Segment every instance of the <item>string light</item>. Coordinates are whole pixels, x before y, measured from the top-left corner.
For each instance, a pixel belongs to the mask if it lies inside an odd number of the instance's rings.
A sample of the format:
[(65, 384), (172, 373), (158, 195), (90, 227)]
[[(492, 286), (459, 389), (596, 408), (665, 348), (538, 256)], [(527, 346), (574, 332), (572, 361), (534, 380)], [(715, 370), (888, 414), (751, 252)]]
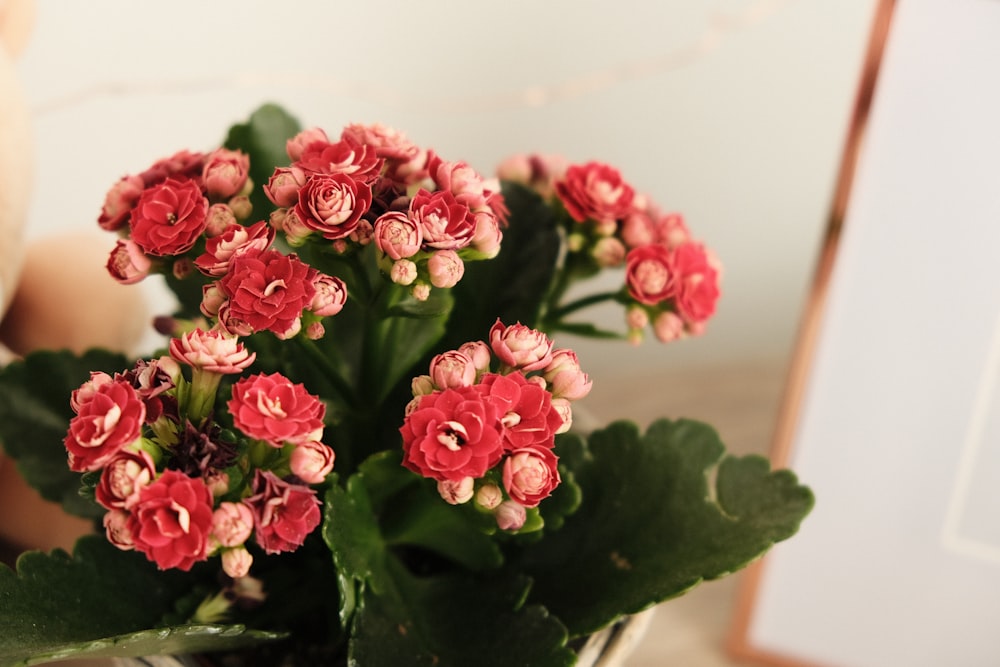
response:
[[(734, 14), (716, 14), (711, 16), (704, 31), (693, 41), (657, 56), (598, 69), (551, 85), (531, 85), (518, 90), (466, 96), (439, 96), (422, 102), (422, 109), (441, 113), (473, 113), (485, 111), (513, 111), (528, 108), (539, 108), (591, 95), (624, 83), (645, 80), (694, 64), (719, 49), (732, 35), (746, 31), (767, 20), (795, 0), (757, 0), (742, 11)], [(389, 87), (371, 83), (338, 78), (325, 73), (245, 71), (226, 76), (151, 82), (107, 82), (94, 85), (38, 103), (33, 108), (34, 116), (42, 116), (83, 104), (96, 98), (142, 94), (189, 94), (264, 87), (280, 87), (328, 93), (394, 109), (405, 108), (412, 103), (411, 97)]]

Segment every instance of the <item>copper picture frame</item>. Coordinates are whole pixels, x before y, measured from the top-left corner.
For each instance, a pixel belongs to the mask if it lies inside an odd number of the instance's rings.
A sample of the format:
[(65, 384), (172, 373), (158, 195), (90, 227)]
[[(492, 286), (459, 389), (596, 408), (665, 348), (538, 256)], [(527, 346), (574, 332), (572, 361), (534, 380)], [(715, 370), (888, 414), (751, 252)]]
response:
[[(804, 556), (780, 558), (798, 548), (796, 537), (747, 569), (738, 598), (726, 649), (736, 660), (777, 667), (863, 667), (892, 664), (940, 664), (973, 665), (1000, 664), (1000, 643), (979, 626), (983, 613), (998, 617), (983, 588), (1000, 592), (1000, 493), (992, 501), (981, 489), (1000, 487), (1000, 438), (1000, 299), (1000, 271), (977, 269), (989, 261), (958, 256), (950, 268), (943, 260), (940, 269), (985, 277), (983, 305), (953, 311), (957, 330), (967, 326), (973, 332), (953, 340), (938, 332), (929, 338), (928, 355), (945, 360), (920, 376), (932, 385), (952, 353), (969, 361), (914, 405), (934, 406), (935, 391), (957, 394), (952, 401), (940, 401), (943, 416), (915, 408), (912, 419), (931, 416), (928, 431), (943, 423), (941, 447), (926, 456), (933, 464), (899, 463), (914, 476), (942, 478), (937, 501), (908, 516), (907, 489), (894, 496), (892, 477), (887, 477), (885, 492), (888, 502), (898, 502), (899, 519), (934, 552), (911, 565), (902, 558), (898, 575), (929, 578), (927, 590), (881, 592), (877, 584), (864, 591), (856, 602), (857, 624), (885, 625), (853, 637), (848, 623), (828, 625), (824, 642), (794, 639), (775, 641), (774, 623), (767, 643), (754, 634), (770, 574), (792, 565), (801, 581), (824, 576), (823, 568), (842, 556), (835, 553), (808, 573)], [(1000, 242), (1000, 234), (985, 230), (1000, 226), (1000, 198), (983, 189), (995, 177), (993, 190), (1000, 191), (1000, 158), (990, 158), (1000, 147), (1000, 124), (975, 120), (995, 118), (1000, 109), (1000, 85), (992, 84), (988, 69), (999, 61), (983, 56), (1000, 55), (1000, 48), (979, 46), (1000, 39), (1000, 3), (993, 0), (959, 0), (953, 4), (923, 0), (878, 0), (827, 225), (785, 387), (771, 452), (773, 466), (799, 468), (796, 453), (802, 446), (804, 423), (817, 418), (809, 397), (817, 382), (817, 357), (821, 349), (843, 345), (844, 295), (858, 286), (856, 261), (838, 275), (834, 268), (857, 257), (843, 256), (859, 247), (854, 224), (895, 228), (891, 203), (877, 208), (883, 218), (872, 223), (872, 201), (899, 186), (906, 193), (898, 159), (887, 188), (873, 194), (872, 181), (892, 162), (885, 157), (906, 138), (932, 137), (925, 158), (933, 164), (914, 178), (914, 197), (939, 183), (931, 176), (970, 170), (954, 193), (945, 189), (927, 196), (932, 203), (970, 202), (956, 208), (982, 220), (969, 220), (959, 231), (967, 245)], [(948, 57), (924, 78), (919, 68), (935, 61), (912, 57), (915, 43), (932, 37), (947, 43)], [(990, 509), (998, 529), (970, 536), (964, 516), (974, 506), (982, 522)], [(931, 449), (918, 439), (901, 435), (896, 450), (919, 458)], [(917, 100), (941, 95), (927, 107), (899, 103), (899, 90), (918, 91)], [(907, 375), (905, 362), (856, 377), (860, 387), (879, 373)], [(877, 401), (869, 409), (891, 438), (891, 418)], [(844, 499), (817, 489), (817, 509), (826, 510)], [(825, 600), (794, 601), (787, 584), (773, 599), (796, 602), (804, 610)], [(838, 287), (838, 325), (831, 329), (830, 292)], [(858, 539), (858, 544), (842, 543), (845, 553), (882, 547)], [(933, 268), (905, 265), (908, 257), (900, 251), (902, 269), (920, 277)], [(954, 151), (934, 152), (952, 132), (958, 134)], [(890, 243), (899, 238), (882, 229), (865, 237)], [(936, 90), (933, 83), (968, 76), (968, 82)], [(820, 644), (857, 643), (855, 650), (826, 650)], [(896, 632), (909, 623), (912, 648)], [(855, 233), (854, 244), (844, 250), (845, 226)], [(894, 134), (893, 141), (873, 142), (878, 133)], [(921, 333), (912, 341), (900, 340), (901, 346), (919, 347)], [(979, 483), (978, 496), (967, 495), (972, 483)], [(881, 595), (901, 597), (871, 605)], [(942, 21), (944, 5), (956, 10)], [(897, 573), (889, 571), (879, 575), (889, 582)], [(908, 158), (918, 164), (922, 155), (914, 151)], [(847, 504), (864, 507), (863, 501), (849, 498)], [(810, 517), (803, 523), (803, 533), (810, 531)], [(862, 204), (855, 202), (860, 180)], [(863, 498), (866, 491), (862, 480), (857, 493)], [(835, 461), (836, 453), (826, 452), (826, 460)], [(962, 314), (976, 312), (975, 322)], [(965, 111), (986, 109), (981, 116)], [(975, 122), (986, 128), (976, 135)], [(946, 602), (950, 611), (936, 613)], [(865, 622), (867, 613), (881, 617)]]

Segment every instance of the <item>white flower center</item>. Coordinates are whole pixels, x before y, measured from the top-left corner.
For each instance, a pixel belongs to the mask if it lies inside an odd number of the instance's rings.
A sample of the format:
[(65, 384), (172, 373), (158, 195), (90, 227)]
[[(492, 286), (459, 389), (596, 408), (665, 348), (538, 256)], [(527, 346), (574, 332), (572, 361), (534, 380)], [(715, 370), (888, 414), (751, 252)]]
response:
[(458, 451), (462, 445), (466, 444), (468, 438), (468, 434), (465, 428), (461, 423), (454, 421), (447, 421), (438, 428), (437, 441), (451, 451)]

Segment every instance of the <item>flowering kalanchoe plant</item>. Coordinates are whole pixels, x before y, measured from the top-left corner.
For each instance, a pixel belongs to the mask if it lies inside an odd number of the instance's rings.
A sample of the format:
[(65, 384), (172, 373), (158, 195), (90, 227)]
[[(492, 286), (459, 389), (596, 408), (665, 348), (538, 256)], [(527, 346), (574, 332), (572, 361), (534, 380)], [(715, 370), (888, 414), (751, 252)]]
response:
[[(348, 125), (336, 139), (317, 129), (301, 130), (290, 116), (270, 105), (231, 130), (225, 146), (208, 153), (180, 152), (114, 184), (99, 215), (99, 226), (119, 235), (106, 264), (111, 277), (127, 285), (160, 274), (178, 296), (178, 311), (155, 321), (167, 340), (160, 352), (135, 363), (105, 351), (35, 353), (0, 374), (0, 431), (5, 449), (44, 496), (93, 521), (100, 534), (80, 539), (74, 554), (27, 552), (15, 572), (0, 568), (0, 665), (84, 655), (223, 652), (227, 664), (515, 664), (570, 665), (578, 639), (709, 579), (734, 571), (795, 532), (812, 499), (788, 471), (771, 472), (760, 457), (731, 458), (708, 426), (688, 421), (656, 421), (645, 434), (623, 421), (585, 437), (573, 429), (573, 402), (586, 398), (593, 384), (573, 349), (554, 346), (559, 333), (623, 338), (638, 344), (649, 326), (661, 342), (702, 332), (719, 296), (720, 265), (675, 213), (663, 213), (605, 163), (570, 165), (542, 156), (514, 157), (487, 179), (464, 162), (448, 161), (383, 125)], [(624, 332), (611, 332), (569, 318), (588, 306), (610, 299), (623, 305)], [(570, 298), (571, 286), (612, 267), (624, 275), (620, 289)]]

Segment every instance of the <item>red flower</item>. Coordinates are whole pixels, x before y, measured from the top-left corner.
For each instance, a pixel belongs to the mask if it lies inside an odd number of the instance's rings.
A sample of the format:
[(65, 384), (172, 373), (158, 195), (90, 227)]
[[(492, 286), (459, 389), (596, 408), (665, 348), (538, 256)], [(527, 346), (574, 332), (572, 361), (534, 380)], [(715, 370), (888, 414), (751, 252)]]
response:
[(676, 292), (676, 284), (670, 249), (656, 243), (635, 248), (629, 251), (626, 257), (626, 282), (629, 293), (636, 301), (648, 305), (654, 305), (673, 297)]
[(612, 222), (624, 218), (632, 209), (634, 194), (633, 188), (623, 180), (618, 170), (606, 164), (591, 162), (584, 165), (575, 165), (568, 168), (563, 178), (555, 183), (556, 193), (573, 219), (579, 222), (591, 219), (601, 222)]
[(222, 233), (207, 240), (204, 253), (194, 260), (195, 265), (202, 273), (214, 277), (223, 276), (228, 270), (231, 259), (240, 252), (249, 251), (261, 252), (270, 247), (274, 239), (275, 231), (266, 221), (260, 221), (248, 228), (238, 223), (230, 224)]
[(193, 180), (176, 180), (169, 178), (163, 182), (143, 191), (131, 215), (130, 223), (132, 240), (147, 254), (158, 256), (180, 255), (191, 249), (205, 229), (207, 221), (208, 201), (203, 195), (198, 185)]
[(476, 228), (476, 219), (467, 205), (458, 201), (450, 191), (429, 192), (421, 188), (413, 197), (409, 206), (409, 217), (421, 227), (423, 249), (428, 250), (454, 250), (463, 248), (471, 244)]
[(145, 405), (135, 390), (125, 381), (117, 381), (97, 386), (87, 400), (79, 406), (78, 414), (70, 421), (68, 433), (64, 440), (69, 456), (69, 467), (77, 472), (98, 470), (117, 455), (119, 451), (139, 438), (146, 413)]
[(298, 200), (294, 208), (295, 213), (306, 227), (318, 232), (326, 239), (335, 240), (346, 238), (357, 228), (362, 215), (372, 206), (372, 192), (369, 186), (349, 175), (342, 173), (312, 175), (299, 191)]
[(526, 507), (535, 507), (555, 489), (561, 481), (557, 466), (557, 458), (551, 449), (540, 447), (527, 447), (513, 452), (504, 462), (502, 476), (504, 486), (511, 498)]
[(241, 379), (232, 388), (232, 398), (228, 404), (235, 426), (249, 437), (262, 440), (275, 447), (280, 447), (286, 442), (299, 444), (321, 440), (325, 407), (316, 396), (309, 394), (301, 384), (295, 384), (278, 373), (268, 375), (260, 374)]
[(306, 538), (320, 523), (321, 515), (315, 491), (308, 487), (289, 483), (279, 478), (271, 472), (257, 469), (253, 482), (253, 495), (243, 501), (250, 509), (253, 515), (256, 541), (266, 553), (271, 554), (295, 550), (302, 545)]
[(220, 285), (228, 300), (228, 316), (245, 323), (254, 331), (269, 330), (280, 336), (297, 328), (302, 313), (312, 302), (315, 292), (314, 283), (316, 271), (293, 255), (284, 255), (280, 251), (272, 249), (261, 253), (245, 252), (239, 253), (230, 260), (229, 272), (220, 280)]
[(679, 245), (673, 252), (672, 264), (676, 277), (676, 305), (678, 313), (688, 322), (693, 323), (703, 322), (714, 314), (716, 302), (719, 296), (718, 272), (702, 244), (690, 242)]
[(555, 432), (563, 425), (563, 419), (552, 405), (550, 393), (537, 384), (527, 380), (522, 373), (513, 373), (506, 375), (490, 373), (483, 376), (480, 386), (484, 387), (488, 393), (486, 399), (496, 405), (502, 422), (505, 426), (503, 437), (505, 450), (509, 451), (535, 445), (545, 448), (553, 448)]
[(127, 527), (137, 550), (143, 553), (162, 570), (172, 568), (188, 571), (195, 562), (206, 560), (213, 520), (212, 495), (202, 478), (191, 478), (176, 470), (167, 470), (157, 480), (141, 489), (138, 502), (133, 506), (127, 522)]
[(378, 156), (375, 148), (361, 143), (351, 137), (345, 137), (340, 141), (334, 143), (319, 141), (312, 141), (303, 148), (301, 156), (293, 165), (311, 174), (341, 174), (348, 175), (360, 182), (370, 185), (380, 174), (384, 161)]
[(408, 416), (400, 429), (403, 439), (404, 458), (403, 465), (414, 472), (439, 481), (458, 481), (465, 477), (480, 478), (503, 457), (503, 447), (501, 415), (495, 403), (486, 400), (480, 386), (451, 388), (422, 396), (416, 409)]

